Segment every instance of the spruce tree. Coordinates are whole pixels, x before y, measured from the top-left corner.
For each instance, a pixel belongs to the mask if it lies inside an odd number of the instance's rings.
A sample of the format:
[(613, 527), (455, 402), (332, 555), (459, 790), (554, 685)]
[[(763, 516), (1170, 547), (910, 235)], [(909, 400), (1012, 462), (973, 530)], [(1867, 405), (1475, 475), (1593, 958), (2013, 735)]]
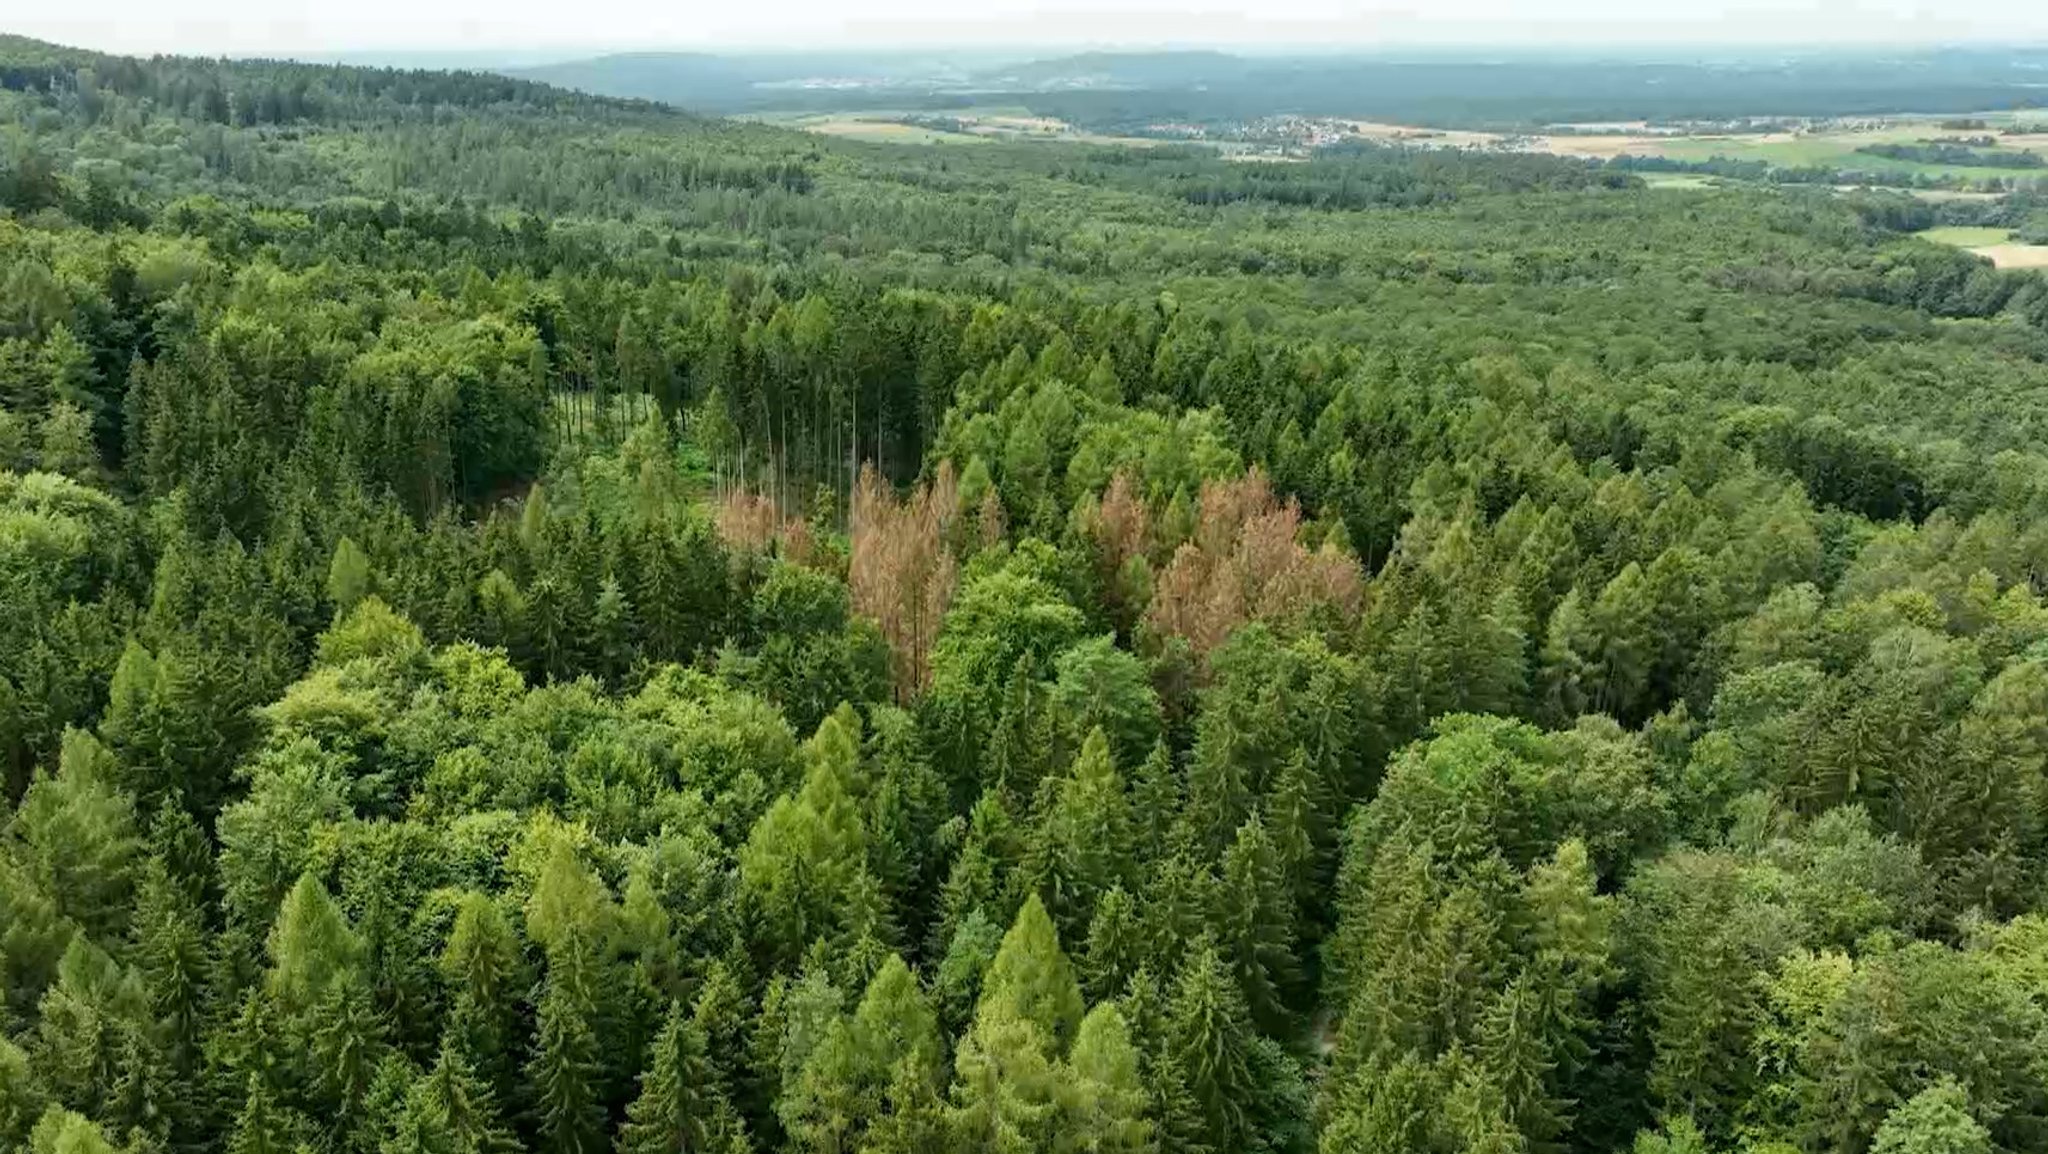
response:
[(605, 1110), (600, 1087), (604, 1057), (591, 1020), (593, 1008), (581, 987), (584, 980), (569, 973), (575, 962), (551, 963), (538, 1007), (535, 1049), (527, 1065), (528, 1096), (541, 1149), (548, 1154), (596, 1154), (604, 1145)]
[(1121, 995), (1128, 980), (1145, 962), (1143, 928), (1134, 899), (1119, 885), (1106, 892), (1097, 904), (1088, 930), (1079, 970), (1086, 993), (1097, 1002)]
[(259, 1074), (250, 1074), (246, 1097), (225, 1147), (227, 1154), (294, 1154), (300, 1143), (310, 1136), (311, 1127), (304, 1117), (278, 1104)]
[(1222, 875), (1216, 891), (1216, 928), (1254, 1020), (1269, 1034), (1285, 1034), (1290, 1024), (1289, 997), (1298, 978), (1298, 964), (1294, 955), (1293, 901), (1262, 817), (1255, 812), (1241, 828), (1224, 856)]
[(703, 1033), (679, 1001), (672, 1005), (652, 1045), (648, 1065), (639, 1078), (639, 1093), (629, 1107), (616, 1147), (620, 1154), (690, 1154), (713, 1150), (721, 1114), (728, 1110), (718, 1091), (718, 1081), (706, 1054)]
[(448, 1035), (479, 1074), (504, 1101), (515, 1087), (516, 1059), (523, 1031), (522, 1003), (531, 981), (515, 928), (498, 902), (474, 892), (460, 896), (455, 922), (438, 962), (451, 994)]
[(458, 1154), (517, 1154), (521, 1146), (503, 1120), (498, 1102), (489, 1085), (478, 1076), (458, 1047), (444, 1043), (433, 1069), (413, 1083), (407, 1098), (406, 1114), (419, 1119), (422, 1132), (438, 1131), (447, 1135)]
[(1122, 880), (1130, 840), (1128, 802), (1104, 732), (1099, 728), (1090, 732), (1066, 777), (1053, 782), (1053, 800), (1048, 812), (1042, 813), (1032, 836), (1025, 866), (1037, 891), (1068, 938), (1077, 941), (1086, 933), (1097, 900), (1104, 891)]
[(1253, 1030), (1241, 993), (1215, 949), (1205, 943), (1183, 965), (1167, 1012), (1170, 1053), (1185, 1075), (1187, 1088), (1201, 1112), (1205, 1143), (1216, 1150), (1239, 1150), (1245, 1140), (1248, 1115), (1255, 1092), (1247, 1059)]
[(0, 1035), (0, 1142), (15, 1148), (25, 1142), (30, 1130), (41, 1117), (49, 1103), (49, 1095), (35, 1066), (27, 1053), (4, 1035)]

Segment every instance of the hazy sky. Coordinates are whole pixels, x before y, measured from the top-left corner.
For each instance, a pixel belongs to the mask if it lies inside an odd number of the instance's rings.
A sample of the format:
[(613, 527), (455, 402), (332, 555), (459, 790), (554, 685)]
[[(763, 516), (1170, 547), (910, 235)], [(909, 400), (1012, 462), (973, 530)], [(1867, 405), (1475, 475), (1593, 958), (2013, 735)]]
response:
[(1258, 44), (1267, 46), (1480, 43), (1844, 43), (2048, 39), (2048, 2), (2039, 0), (1368, 0), (758, 0), (5, 0), (0, 30), (109, 51), (221, 54), (307, 54), (402, 49), (665, 48), (691, 46), (801, 47), (907, 45)]

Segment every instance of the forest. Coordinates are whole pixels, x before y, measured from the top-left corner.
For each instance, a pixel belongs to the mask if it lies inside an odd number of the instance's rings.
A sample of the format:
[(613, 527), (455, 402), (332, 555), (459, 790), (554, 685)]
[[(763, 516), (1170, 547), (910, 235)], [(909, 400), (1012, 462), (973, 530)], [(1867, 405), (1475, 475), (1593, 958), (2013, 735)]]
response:
[(1907, 236), (1934, 215), (1991, 210), (1797, 184), (1652, 189), (1628, 171), (1554, 157), (1357, 147), (1299, 164), (1239, 165), (1197, 148), (1061, 144), (940, 149), (839, 141), (477, 74), (105, 55), (0, 37), (0, 1149), (46, 1154), (515, 1154), (1028, 1151), (1158, 1154), (2020, 1154), (2048, 1143), (2048, 279)]

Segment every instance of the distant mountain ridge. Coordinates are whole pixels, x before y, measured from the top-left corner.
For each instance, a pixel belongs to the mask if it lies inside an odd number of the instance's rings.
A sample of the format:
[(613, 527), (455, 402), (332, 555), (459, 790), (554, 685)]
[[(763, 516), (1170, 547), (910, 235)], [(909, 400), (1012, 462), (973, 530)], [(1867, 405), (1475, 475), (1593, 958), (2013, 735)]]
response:
[(1565, 121), (1690, 120), (1992, 110), (2047, 105), (2048, 48), (1948, 48), (1877, 51), (1768, 50), (1703, 52), (1689, 58), (1664, 50), (1345, 54), (1238, 54), (1216, 50), (1094, 51), (1061, 54), (936, 52), (628, 53), (511, 71), (506, 74), (601, 95), (660, 101), (708, 113), (895, 109), (933, 112), (973, 104), (1011, 104), (1091, 128), (1132, 130), (1160, 122), (1228, 122), (1285, 114), (1371, 118), (1448, 127), (1520, 128)]
[(1262, 66), (1260, 59), (1212, 50), (1163, 50), (1144, 52), (1096, 51), (1024, 62), (1017, 65), (983, 71), (978, 79), (991, 84), (1030, 88), (1071, 86), (1094, 78), (1115, 86), (1137, 88), (1172, 87), (1239, 79)]

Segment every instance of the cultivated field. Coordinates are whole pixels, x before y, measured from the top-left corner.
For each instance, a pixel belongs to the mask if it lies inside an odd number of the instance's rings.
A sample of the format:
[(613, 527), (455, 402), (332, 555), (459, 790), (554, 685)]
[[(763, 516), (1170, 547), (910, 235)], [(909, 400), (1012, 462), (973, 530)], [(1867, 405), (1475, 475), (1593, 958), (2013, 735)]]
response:
[(750, 119), (841, 138), (888, 143), (931, 144), (976, 144), (999, 140), (1047, 140), (1092, 143), (1113, 143), (1152, 146), (1162, 143), (1159, 139), (1115, 136), (1086, 132), (1058, 119), (1033, 115), (1028, 110), (1014, 107), (994, 107), (919, 113), (895, 110), (842, 111), (825, 113), (765, 114)]
[[(1374, 121), (1331, 121), (1344, 132), (1366, 140), (1422, 146), (1541, 152), (1600, 161), (1622, 156), (1659, 157), (1688, 162), (1726, 160), (1763, 163), (1776, 167), (1823, 167), (1865, 173), (1878, 181), (1894, 178), (1937, 178), (2003, 188), (2016, 180), (2048, 183), (2048, 166), (2038, 168), (1927, 162), (1873, 154), (1861, 150), (1878, 145), (1952, 145), (2002, 153), (2031, 152), (2048, 158), (2048, 131), (2005, 132), (2010, 128), (2048, 126), (2048, 113), (1988, 113), (1961, 119), (1910, 115), (1854, 118), (1775, 126), (1764, 132), (1639, 124), (1557, 125), (1551, 130), (1525, 134), (1433, 129)], [(1944, 128), (1944, 120), (1981, 120), (1983, 127)], [(1666, 179), (1655, 183), (1662, 187), (1686, 187)], [(1973, 193), (1953, 190), (1945, 195), (1967, 196)]]
[[(2016, 127), (2048, 127), (2048, 112), (1987, 113), (1962, 119), (1983, 123), (1981, 128), (1944, 127), (1944, 118), (1917, 115), (1847, 118), (1807, 123), (1782, 122), (1759, 131), (1633, 123), (1562, 125), (1526, 134), (1436, 128), (1348, 118), (1293, 118), (1295, 134), (1237, 136), (1226, 130), (1195, 138), (1240, 161), (1307, 159), (1315, 145), (1346, 138), (1427, 148), (1544, 152), (1594, 161), (1628, 155), (1699, 163), (1718, 159), (1760, 163), (1779, 168), (1820, 167), (1866, 176), (1870, 184), (1946, 184), (1948, 188), (1916, 190), (1931, 199), (1995, 196), (2012, 187), (2032, 183), (2048, 188), (2048, 165), (2039, 168), (1929, 162), (1874, 154), (1861, 150), (1880, 145), (1919, 147), (1946, 145), (2002, 154), (2031, 153), (2048, 158), (2048, 131), (2005, 132)], [(764, 114), (756, 119), (837, 137), (897, 144), (972, 144), (990, 141), (1039, 140), (1146, 146), (1188, 140), (1179, 136), (1139, 137), (1100, 134), (1019, 106), (981, 106), (936, 113), (886, 109)], [(1713, 178), (1694, 174), (1650, 174), (1647, 182), (1658, 189), (1710, 187)]]
[(2048, 245), (2031, 245), (2013, 241), (2011, 231), (2001, 228), (1969, 227), (1943, 227), (1924, 231), (1916, 235), (1926, 240), (1964, 248), (1973, 253), (1989, 258), (1998, 268), (2048, 268)]
[(1987, 257), (1999, 268), (2048, 269), (2048, 245), (2032, 245), (2016, 243), (2007, 243), (1970, 249), (1977, 254)]

